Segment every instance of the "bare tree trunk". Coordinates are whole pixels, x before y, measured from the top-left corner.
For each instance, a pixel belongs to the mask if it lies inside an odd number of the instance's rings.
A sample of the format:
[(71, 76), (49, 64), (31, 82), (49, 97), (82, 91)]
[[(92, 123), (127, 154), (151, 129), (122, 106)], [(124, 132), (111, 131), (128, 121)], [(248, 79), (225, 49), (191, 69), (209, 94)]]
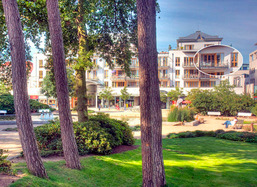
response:
[(142, 153), (143, 186), (162, 186), (166, 185), (165, 175), (162, 152), (162, 117), (161, 113), (159, 85), (158, 74), (157, 53), (156, 44), (156, 9), (155, 11), (156, 4), (156, 0), (137, 0), (138, 26), (138, 48), (139, 54), (140, 88), (140, 99), (141, 121), (141, 131)]
[(29, 101), (27, 90), (26, 64), (24, 39), (17, 2), (16, 0), (2, 0), (3, 5), (4, 9), (6, 22), (8, 30), (9, 40), (11, 48), (12, 70), (12, 82), (13, 86), (14, 100), (16, 116), (16, 120), (23, 151), (28, 168), (31, 173), (36, 176), (44, 178), (48, 178), (47, 174), (41, 159), (38, 149), (34, 132), (33, 127), (30, 110)]
[(51, 41), (53, 56), (53, 61), (55, 77), (56, 85), (57, 96), (60, 119), (61, 129), (61, 134), (63, 147), (64, 155), (66, 162), (67, 167), (75, 169), (81, 169), (78, 151), (77, 146), (75, 139), (70, 109), (69, 97), (66, 68), (63, 41), (61, 25), (60, 14), (58, 4), (58, 0), (47, 0), (48, 20), (50, 33)]
[[(77, 106), (78, 120), (79, 122), (83, 122), (88, 121), (88, 116), (86, 90), (86, 81), (85, 72), (83, 64), (79, 65), (82, 66), (77, 70), (76, 71), (76, 94), (78, 99)], [(77, 19), (78, 35), (79, 46), (78, 63), (80, 63), (81, 59), (88, 51), (88, 47), (86, 39), (86, 32), (85, 32), (83, 23), (84, 19), (83, 17), (85, 13), (84, 11), (83, 2), (82, 0), (78, 0), (78, 15)]]
[(78, 118), (78, 122), (83, 122), (88, 121), (87, 108), (86, 88), (85, 74), (85, 70), (83, 69), (81, 70), (76, 70), (76, 95), (78, 100), (77, 101), (77, 108)]

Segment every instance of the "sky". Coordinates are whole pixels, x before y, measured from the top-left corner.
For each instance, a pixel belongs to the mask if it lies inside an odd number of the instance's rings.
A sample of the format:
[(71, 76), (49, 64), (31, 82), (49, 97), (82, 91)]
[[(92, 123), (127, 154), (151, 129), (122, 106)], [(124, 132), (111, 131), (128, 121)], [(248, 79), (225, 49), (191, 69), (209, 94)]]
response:
[(157, 16), (157, 47), (158, 51), (168, 51), (168, 46), (171, 45), (173, 49), (176, 48), (176, 40), (180, 37), (187, 36), (199, 30), (210, 35), (217, 35), (223, 38), (222, 44), (231, 45), (242, 53), (244, 59), (244, 63), (249, 63), (249, 53), (257, 49), (257, 46), (253, 45), (257, 42), (257, 0), (158, 0), (161, 12)]

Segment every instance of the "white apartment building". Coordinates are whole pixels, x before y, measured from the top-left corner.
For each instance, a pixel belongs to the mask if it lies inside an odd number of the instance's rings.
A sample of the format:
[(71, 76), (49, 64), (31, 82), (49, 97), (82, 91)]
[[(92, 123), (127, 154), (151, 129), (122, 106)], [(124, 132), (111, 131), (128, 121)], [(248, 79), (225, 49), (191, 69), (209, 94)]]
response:
[[(160, 90), (163, 92), (167, 92), (178, 87), (183, 88), (185, 94), (192, 89), (196, 88), (207, 89), (212, 89), (214, 86), (219, 84), (221, 80), (229, 79), (230, 83), (233, 84), (240, 82), (237, 86), (237, 93), (244, 93), (246, 88), (243, 87), (246, 76), (241, 76), (246, 74), (246, 72), (237, 72), (243, 62), (242, 56), (238, 50), (228, 46), (221, 45), (222, 38), (206, 34), (200, 31), (196, 31), (195, 33), (185, 37), (180, 37), (177, 41), (177, 48), (172, 50), (171, 47), (168, 52), (160, 52), (158, 55), (158, 75), (160, 83)], [(130, 99), (126, 102), (130, 106), (136, 106), (140, 104), (139, 99), (139, 62), (137, 57), (133, 57), (131, 60), (131, 77), (127, 77), (122, 68), (115, 61), (115, 57), (113, 60), (114, 64), (114, 68), (110, 69), (104, 59), (98, 55), (94, 55), (93, 60), (96, 65), (96, 68), (86, 72), (86, 76), (89, 95), (92, 95), (88, 105), (93, 106), (97, 106), (100, 101), (104, 107), (106, 103), (99, 100), (98, 95), (104, 87), (112, 87), (114, 98), (110, 105), (115, 105), (119, 104), (120, 108), (125, 104), (120, 97), (120, 90), (127, 86), (128, 91), (131, 95)], [(46, 75), (46, 71), (43, 67), (46, 61), (46, 57), (41, 54), (36, 54), (31, 62), (35, 63), (29, 84), (31, 89), (30, 96), (38, 96), (39, 101), (46, 101), (46, 99), (40, 92), (40, 85), (43, 79), (42, 78)], [(74, 106), (74, 101), (73, 99), (70, 106)], [(228, 79), (230, 73), (234, 73)]]

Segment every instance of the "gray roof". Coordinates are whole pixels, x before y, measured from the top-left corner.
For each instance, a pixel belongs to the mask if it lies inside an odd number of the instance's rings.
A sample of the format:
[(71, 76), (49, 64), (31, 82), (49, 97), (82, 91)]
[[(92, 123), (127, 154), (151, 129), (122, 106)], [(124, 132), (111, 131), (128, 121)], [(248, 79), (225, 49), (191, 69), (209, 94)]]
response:
[(200, 31), (196, 31), (196, 32), (192, 34), (185, 37), (178, 37), (180, 38), (176, 41), (179, 43), (180, 42), (189, 42), (204, 41), (222, 41), (223, 38), (221, 38), (216, 35), (215, 36), (209, 35)]

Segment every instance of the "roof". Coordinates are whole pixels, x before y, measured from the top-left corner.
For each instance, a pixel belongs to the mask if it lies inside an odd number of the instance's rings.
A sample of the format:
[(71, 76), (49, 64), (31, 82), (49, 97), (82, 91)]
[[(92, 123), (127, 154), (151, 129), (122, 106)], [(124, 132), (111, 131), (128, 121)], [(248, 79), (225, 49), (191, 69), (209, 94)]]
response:
[(218, 37), (217, 35), (211, 36), (213, 35), (209, 35), (200, 31), (196, 31), (196, 32), (185, 37), (178, 37), (180, 38), (176, 41), (179, 43), (180, 42), (190, 42), (205, 41), (222, 41), (223, 38)]

